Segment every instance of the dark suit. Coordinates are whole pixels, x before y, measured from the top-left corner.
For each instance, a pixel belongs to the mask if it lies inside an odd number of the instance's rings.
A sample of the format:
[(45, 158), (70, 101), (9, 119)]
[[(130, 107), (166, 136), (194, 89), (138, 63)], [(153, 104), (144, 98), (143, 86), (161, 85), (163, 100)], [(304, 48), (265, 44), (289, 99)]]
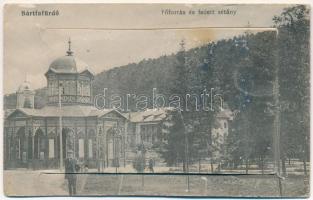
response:
[(65, 161), (65, 179), (69, 180), (68, 181), (69, 195), (71, 196), (76, 194), (76, 183), (77, 179), (76, 170), (77, 163), (76, 159), (72, 158), (67, 158)]

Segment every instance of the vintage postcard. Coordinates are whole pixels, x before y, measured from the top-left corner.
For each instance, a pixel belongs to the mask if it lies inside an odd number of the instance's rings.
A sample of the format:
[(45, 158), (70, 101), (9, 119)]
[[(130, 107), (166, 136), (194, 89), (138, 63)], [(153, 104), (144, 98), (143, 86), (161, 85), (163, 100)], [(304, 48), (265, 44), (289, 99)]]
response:
[(4, 9), (4, 60), (3, 77), (4, 119), (3, 123), (4, 193), (8, 196), (147, 196), (224, 197), (309, 197), (310, 158), (310, 116), (309, 112), (310, 104), (310, 5), (270, 4), (107, 4), (5, 4)]

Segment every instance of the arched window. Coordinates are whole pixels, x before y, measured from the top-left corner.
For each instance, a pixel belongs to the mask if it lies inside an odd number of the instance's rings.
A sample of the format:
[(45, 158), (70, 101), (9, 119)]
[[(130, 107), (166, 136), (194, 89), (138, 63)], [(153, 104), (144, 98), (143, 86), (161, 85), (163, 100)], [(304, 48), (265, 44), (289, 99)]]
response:
[(53, 81), (53, 89), (52, 94), (54, 95), (58, 95), (59, 91), (58, 90), (58, 85), (57, 81)]
[(33, 148), (33, 138), (31, 130), (29, 130), (28, 137), (28, 157), (29, 159), (33, 159), (33, 150), (32, 152)]
[(68, 95), (70, 93), (69, 89), (70, 89), (69, 81), (65, 81), (64, 84), (65, 82), (64, 89), (64, 94)]
[(59, 92), (64, 95), (65, 93), (65, 81), (59, 81), (59, 83), (58, 92)]
[(55, 158), (55, 139), (53, 138), (49, 138), (49, 141), (48, 146), (49, 150), (48, 154), (49, 158)]
[(16, 148), (16, 158), (21, 160), (25, 162), (26, 162), (27, 156), (27, 151), (26, 146), (27, 148), (27, 142), (25, 134), (25, 127), (21, 127), (18, 131), (17, 134), (15, 146)]
[(96, 158), (96, 138), (95, 131), (92, 129), (90, 129), (88, 133), (88, 158)]
[(69, 81), (69, 94), (71, 95), (75, 95), (76, 93), (76, 91), (75, 88), (76, 90), (75, 81)]
[(86, 94), (86, 82), (84, 81), (82, 81), (82, 96), (85, 96)]
[(32, 156), (36, 159), (38, 159), (43, 160), (45, 156), (44, 150), (46, 145), (45, 144), (44, 136), (43, 132), (40, 128), (36, 131), (34, 139), (34, 156)]
[(77, 85), (77, 89), (78, 95), (83, 95), (83, 86), (82, 81), (78, 81)]
[(56, 157), (56, 148), (55, 133), (54, 131), (50, 131), (48, 134), (48, 158), (51, 159)]
[(78, 135), (78, 157), (80, 158), (84, 158), (85, 156), (85, 152), (84, 154), (85, 150), (85, 145), (84, 138), (84, 134), (83, 132), (79, 132)]
[(49, 81), (48, 86), (48, 96), (54, 95), (53, 94), (53, 82), (51, 81)]
[(85, 96), (90, 96), (90, 86), (88, 82), (89, 81), (86, 81), (85, 92)]

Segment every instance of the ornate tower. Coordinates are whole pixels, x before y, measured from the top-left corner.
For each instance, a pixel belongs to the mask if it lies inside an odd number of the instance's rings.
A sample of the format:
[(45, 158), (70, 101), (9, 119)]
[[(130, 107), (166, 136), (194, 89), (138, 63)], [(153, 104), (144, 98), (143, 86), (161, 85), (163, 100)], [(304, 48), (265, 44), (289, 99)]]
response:
[(34, 100), (35, 92), (30, 88), (30, 84), (26, 79), (19, 87), (17, 93), (16, 91), (17, 97), (16, 109), (17, 108), (34, 108)]
[[(69, 39), (68, 44), (68, 50), (65, 56), (55, 59), (50, 65), (48, 70), (46, 73), (48, 92), (48, 105), (54, 105), (58, 104), (60, 94), (62, 105), (88, 105), (92, 104), (92, 82), (94, 78), (93, 74), (87, 69), (87, 65), (75, 59), (73, 55), (73, 51), (71, 49), (71, 42)], [(85, 70), (78, 72), (76, 68), (85, 68)]]

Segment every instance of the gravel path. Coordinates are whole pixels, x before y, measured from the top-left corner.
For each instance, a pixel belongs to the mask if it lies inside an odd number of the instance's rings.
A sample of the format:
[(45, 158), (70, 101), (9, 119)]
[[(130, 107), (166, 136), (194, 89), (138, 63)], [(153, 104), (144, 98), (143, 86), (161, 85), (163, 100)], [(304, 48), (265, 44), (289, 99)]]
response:
[[(51, 173), (60, 173), (60, 170), (44, 170), (40, 171), (20, 170), (4, 170), (4, 193), (8, 196), (68, 196), (67, 185), (67, 180), (64, 179), (64, 174), (48, 174)], [(84, 176), (79, 176), (77, 184), (77, 190), (78, 196), (83, 189), (85, 185), (87, 176), (83, 175)]]

